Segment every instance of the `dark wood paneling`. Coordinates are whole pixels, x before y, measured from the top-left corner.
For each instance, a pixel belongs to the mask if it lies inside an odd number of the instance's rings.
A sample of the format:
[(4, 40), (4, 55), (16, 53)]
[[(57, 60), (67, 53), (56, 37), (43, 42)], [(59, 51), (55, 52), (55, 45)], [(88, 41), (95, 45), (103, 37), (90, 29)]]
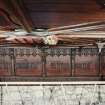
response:
[(76, 49), (75, 52), (72, 53), (75, 53), (74, 58), (74, 65), (73, 72), (74, 70), (73, 75), (76, 76), (97, 76), (99, 72), (99, 61), (97, 49), (81, 49), (81, 51), (78, 50), (80, 49)]
[(5, 76), (17, 77), (21, 77), (21, 76), (26, 78), (31, 77), (39, 77), (39, 76), (44, 79), (47, 78), (57, 77), (56, 78), (60, 77), (65, 78), (63, 77), (75, 78), (79, 77), (80, 78), (87, 77), (85, 78), (95, 77), (99, 77), (101, 80), (105, 75), (105, 63), (105, 58), (104, 54), (105, 49), (104, 48), (101, 54), (98, 53), (98, 49), (93, 47), (94, 48), (87, 47), (89, 48), (84, 48), (78, 49), (80, 48), (62, 47), (57, 47), (45, 48), (47, 47), (40, 48), (34, 47), (36, 48), (30, 47), (1, 47), (0, 50), (0, 77)]
[(61, 3), (74, 3), (77, 4), (75, 3), (80, 4), (86, 3), (85, 4), (87, 3), (88, 4), (96, 1), (92, 0), (22, 0), (26, 3), (56, 3), (54, 4)]
[(100, 76), (105, 76), (105, 49), (103, 49), (102, 52), (100, 60), (100, 66), (101, 64), (100, 69), (101, 73), (100, 71)]
[(90, 13), (95, 11), (99, 11), (100, 9), (93, 6), (88, 6), (91, 4), (80, 4), (80, 5), (76, 3), (76, 4), (73, 5), (71, 2), (71, 4), (67, 3), (62, 4), (64, 3), (57, 4), (55, 3), (56, 4), (52, 3), (51, 4), (47, 3), (43, 4), (45, 3), (35, 3), (33, 4), (27, 4), (27, 7), (29, 11), (34, 12), (70, 12), (68, 13), (73, 12), (78, 12), (76, 13), (81, 12), (79, 13), (83, 12), (81, 13), (89, 12)]
[(41, 59), (40, 50), (36, 49), (32, 48), (34, 49), (30, 48), (28, 48), (22, 49), (24, 48), (19, 48), (17, 49), (16, 47), (15, 52), (16, 60), (15, 65), (15, 69), (16, 75), (21, 76), (41, 76), (42, 74), (42, 63)]
[(9, 56), (10, 51), (7, 47), (7, 49), (3, 48), (0, 48), (0, 76), (6, 76), (11, 75), (11, 72), (13, 68), (12, 67), (12, 63), (13, 65), (12, 60), (12, 59), (10, 55)]
[(31, 11), (46, 11), (44, 12), (48, 11), (52, 12), (51, 11), (59, 12), (61, 11), (68, 12), (79, 12), (77, 11), (81, 12), (85, 12), (83, 11), (87, 12), (85, 11), (90, 12), (100, 10), (99, 6), (98, 6), (94, 0), (77, 0), (79, 1), (75, 0), (52, 0), (54, 1), (50, 0), (27, 0), (29, 1), (25, 0), (24, 1), (24, 3), (27, 8)]
[(61, 48), (55, 49), (57, 48), (53, 49), (49, 49), (45, 52), (47, 52), (46, 61), (46, 69), (45, 67), (46, 71), (47, 76), (71, 76), (71, 50), (69, 49)]

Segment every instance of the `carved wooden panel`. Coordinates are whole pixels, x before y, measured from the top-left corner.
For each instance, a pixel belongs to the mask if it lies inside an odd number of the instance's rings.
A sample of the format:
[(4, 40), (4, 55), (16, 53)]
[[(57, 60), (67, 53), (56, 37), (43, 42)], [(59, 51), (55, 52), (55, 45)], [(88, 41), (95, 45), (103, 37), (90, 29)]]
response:
[(97, 49), (93, 48), (84, 48), (86, 49), (81, 49), (81, 51), (78, 50), (80, 49), (75, 49), (74, 53), (73, 51), (74, 55), (74, 60), (73, 75), (76, 76), (97, 76), (99, 72), (99, 66), (98, 57), (98, 53)]
[(33, 48), (15, 48), (16, 61), (15, 64), (16, 75), (21, 76), (41, 76), (42, 74), (42, 66), (41, 55), (40, 57), (41, 51), (39, 49)]
[(100, 60), (100, 65), (101, 65), (100, 70), (101, 72), (100, 73), (101, 77), (103, 75), (105, 75), (105, 49), (103, 49), (102, 52)]
[(13, 62), (12, 64), (11, 52), (11, 49), (9, 48), (0, 48), (0, 76), (1, 76), (11, 75), (12, 67)]
[(70, 62), (71, 57), (70, 59), (71, 55), (70, 57), (71, 51), (70, 53), (71, 50), (67, 48), (53, 48), (55, 49), (51, 48), (53, 49), (48, 49), (46, 52), (47, 56), (46, 57), (46, 68), (47, 76), (70, 76), (71, 74), (71, 60)]
[(48, 48), (46, 49), (45, 47), (38, 49), (40, 48), (34, 47), (0, 47), (0, 77), (3, 76), (19, 77), (23, 76), (27, 78), (28, 77), (35, 77), (39, 76), (44, 78), (47, 77), (74, 77), (88, 77), (86, 78), (92, 77), (96, 77), (105, 76), (105, 49), (102, 50), (102, 53), (99, 54), (97, 48), (86, 48), (78, 49), (80, 48), (62, 47), (54, 47)]

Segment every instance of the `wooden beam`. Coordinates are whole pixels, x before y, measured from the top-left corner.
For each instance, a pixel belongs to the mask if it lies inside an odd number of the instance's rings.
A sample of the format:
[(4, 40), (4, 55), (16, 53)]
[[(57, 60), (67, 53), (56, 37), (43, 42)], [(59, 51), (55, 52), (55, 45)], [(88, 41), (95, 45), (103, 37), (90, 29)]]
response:
[[(21, 23), (24, 29), (25, 29), (29, 32), (33, 31), (32, 30), (32, 28), (26, 17), (27, 17), (26, 14), (25, 15), (21, 7), (20, 6), (19, 1), (18, 3), (19, 0), (18, 1), (14, 0), (10, 0), (14, 8), (15, 10), (16, 8), (17, 14), (13, 13), (15, 14), (16, 17), (17, 15), (18, 21), (19, 19)], [(24, 8), (24, 5), (23, 6)], [(31, 20), (31, 19), (30, 18), (30, 20)]]
[(77, 29), (81, 31), (82, 30), (89, 30), (96, 29), (105, 28), (105, 21), (96, 21), (94, 22), (89, 22), (80, 24), (72, 25), (64, 26), (53, 28), (48, 29), (49, 32), (54, 31), (67, 30), (71, 29), (71, 31), (73, 31), (77, 30)]
[(69, 38), (89, 38), (87, 39), (91, 38), (95, 38), (97, 39), (100, 38), (105, 38), (105, 32), (97, 31), (91, 31), (93, 32), (89, 31), (84, 31), (86, 32), (67, 32), (56, 35), (56, 37)]
[(8, 0), (10, 1), (6, 0), (2, 0), (3, 5), (2, 8), (3, 9), (7, 12), (8, 12), (9, 15), (11, 19), (12, 20), (23, 27), (26, 31), (31, 32), (32, 30), (32, 23), (31, 25), (29, 21), (28, 23), (27, 15), (23, 12), (25, 11), (23, 11), (24, 5), (22, 9), (18, 1), (20, 0)]

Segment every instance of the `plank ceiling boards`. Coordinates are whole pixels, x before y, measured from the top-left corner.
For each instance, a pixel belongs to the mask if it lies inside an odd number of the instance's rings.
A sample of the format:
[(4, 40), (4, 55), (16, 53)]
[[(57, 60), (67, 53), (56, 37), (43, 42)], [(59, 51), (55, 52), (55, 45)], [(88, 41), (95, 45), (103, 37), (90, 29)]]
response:
[[(81, 23), (93, 22), (98, 21), (103, 21), (105, 16), (105, 10), (98, 4), (97, 0), (14, 0), (10, 0), (8, 3), (8, 0), (0, 0), (0, 9), (3, 9), (7, 11), (12, 20), (16, 22), (15, 23), (19, 24), (21, 23), (23, 28), (27, 30), (27, 31), (31, 31), (31, 29), (36, 28), (53, 28), (61, 26), (70, 25), (74, 24), (75, 25)], [(1, 24), (3, 22), (1, 21), (0, 21)]]
[[(99, 31), (105, 31), (104, 29), (105, 27), (105, 9), (103, 8), (102, 8), (104, 4), (103, 3), (101, 7), (99, 0), (0, 0), (0, 26), (6, 27), (12, 27), (15, 29), (22, 29), (28, 32), (29, 33), (24, 33), (30, 35), (37, 34), (33, 32), (35, 32), (37, 28), (40, 29), (48, 29), (46, 34), (51, 34), (55, 35), (55, 33), (58, 34), (58, 32), (54, 32), (54, 28), (58, 29), (62, 34), (66, 34), (67, 31), (70, 31), (68, 32), (87, 31), (93, 31), (97, 33), (99, 33)], [(61, 30), (60, 27), (64, 27), (65, 26), (70, 26), (62, 29), (65, 30), (66, 30), (61, 32), (62, 28)], [(17, 42), (21, 42), (20, 39), (21, 39), (19, 36), (19, 41), (14, 41)], [(24, 37), (22, 42), (23, 44), (24, 42)], [(51, 32), (53, 29), (53, 33)], [(26, 42), (29, 44), (27, 40)], [(42, 33), (39, 34), (43, 34), (43, 31)], [(25, 38), (28, 39), (28, 37)], [(42, 30), (45, 31), (47, 30)]]
[(40, 28), (51, 28), (61, 26), (73, 24), (83, 23), (84, 22), (95, 21), (104, 20), (105, 11), (97, 4), (95, 0), (52, 0), (23, 0), (23, 2), (25, 6), (26, 7), (28, 12), (32, 19), (34, 26), (35, 27)]

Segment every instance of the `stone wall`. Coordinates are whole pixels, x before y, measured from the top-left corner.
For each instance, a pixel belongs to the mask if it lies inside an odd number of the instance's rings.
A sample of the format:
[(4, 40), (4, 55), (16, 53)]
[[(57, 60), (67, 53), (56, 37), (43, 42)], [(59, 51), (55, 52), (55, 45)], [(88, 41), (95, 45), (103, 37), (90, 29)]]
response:
[(105, 85), (63, 85), (59, 86), (1, 86), (0, 89), (1, 89), (0, 94), (0, 105), (105, 105)]

